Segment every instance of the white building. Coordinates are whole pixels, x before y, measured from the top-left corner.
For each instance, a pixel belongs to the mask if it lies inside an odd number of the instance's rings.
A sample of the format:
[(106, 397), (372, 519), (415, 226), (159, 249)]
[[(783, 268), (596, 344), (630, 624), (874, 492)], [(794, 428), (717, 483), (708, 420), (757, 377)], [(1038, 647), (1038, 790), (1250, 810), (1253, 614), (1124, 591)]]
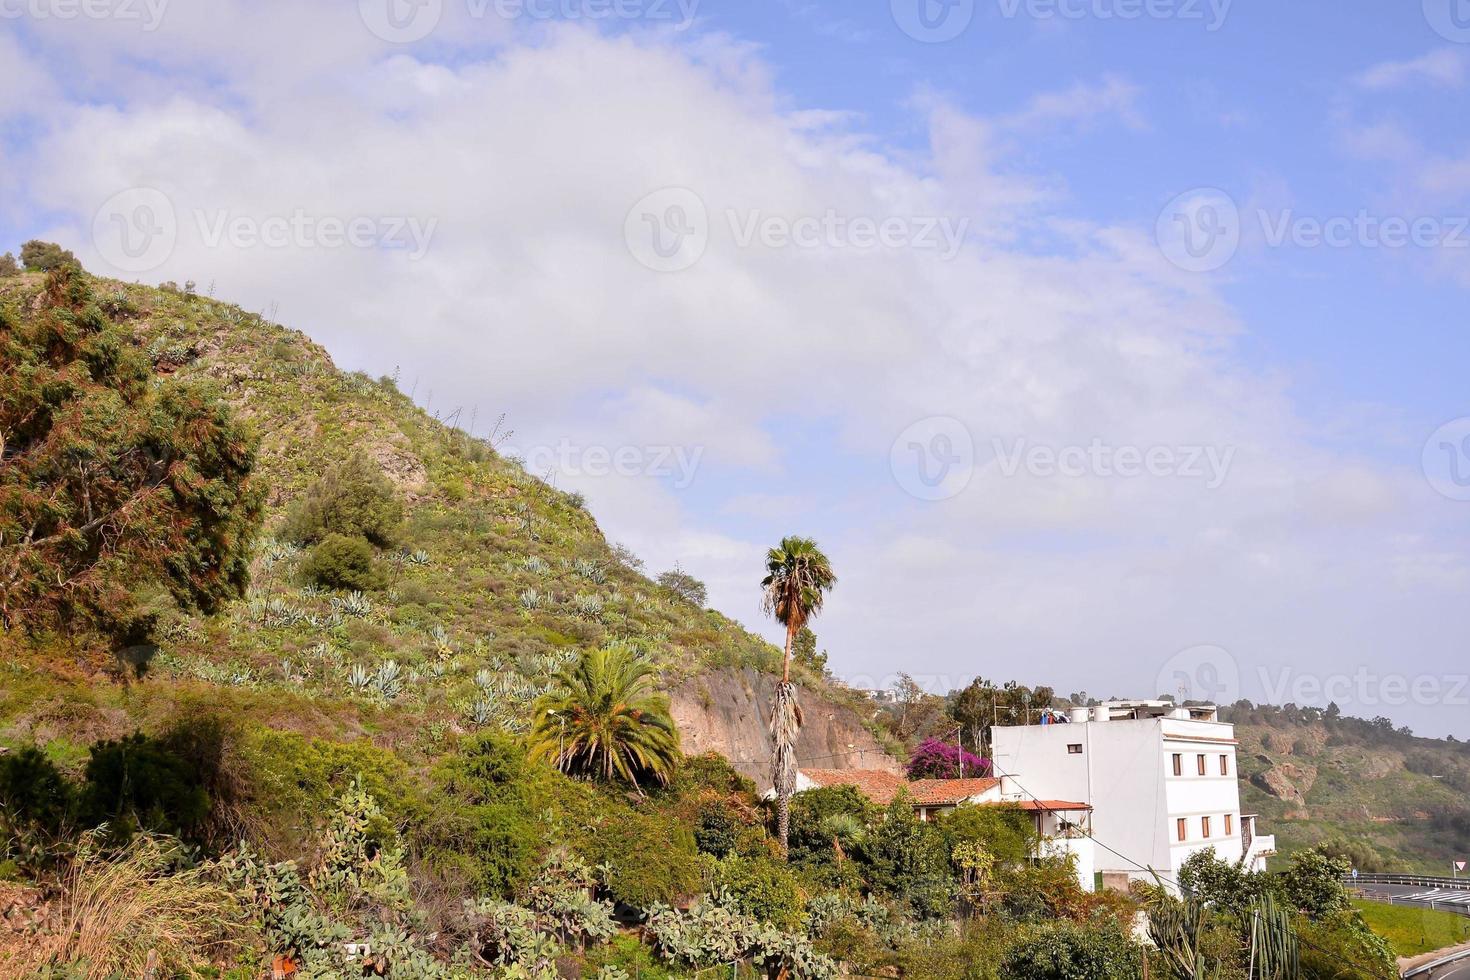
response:
[(1219, 721), (1215, 706), (1178, 707), (1165, 701), (1128, 701), (1074, 709), (1065, 723), (994, 728), (994, 770), (1003, 777), (1003, 796), (1084, 801), (1092, 806), (1091, 834), (1096, 842), (1096, 864), (1106, 886), (1124, 888), (1129, 880), (1175, 879), (1183, 862), (1198, 850), (1211, 849), (1228, 862), (1244, 861), (1249, 870), (1263, 870), (1275, 846), (1274, 837), (1257, 835), (1253, 815), (1241, 814), (1233, 726)]

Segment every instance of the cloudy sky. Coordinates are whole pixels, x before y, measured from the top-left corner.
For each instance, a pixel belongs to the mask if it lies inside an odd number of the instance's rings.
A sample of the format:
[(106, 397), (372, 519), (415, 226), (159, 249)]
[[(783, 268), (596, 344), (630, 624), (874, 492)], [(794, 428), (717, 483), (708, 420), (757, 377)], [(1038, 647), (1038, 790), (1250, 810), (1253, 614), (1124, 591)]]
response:
[(904, 669), (941, 691), (980, 673), (1104, 696), (1170, 694), (1326, 703), (1437, 735), (1470, 736), (1470, 420), (1470, 9), (1448, 0), (881, 0), (0, 0), (0, 251), (33, 236), (63, 241), (95, 271), (150, 282), (189, 279), (311, 334), (345, 367), (398, 376), (430, 410), (510, 420), (510, 450), (559, 487), (583, 491), (604, 529), (662, 569), (678, 565), (710, 583), (711, 603), (755, 628), (762, 552), (785, 533), (812, 535), (829, 551), (842, 579), (816, 629), (838, 673), (869, 687)]

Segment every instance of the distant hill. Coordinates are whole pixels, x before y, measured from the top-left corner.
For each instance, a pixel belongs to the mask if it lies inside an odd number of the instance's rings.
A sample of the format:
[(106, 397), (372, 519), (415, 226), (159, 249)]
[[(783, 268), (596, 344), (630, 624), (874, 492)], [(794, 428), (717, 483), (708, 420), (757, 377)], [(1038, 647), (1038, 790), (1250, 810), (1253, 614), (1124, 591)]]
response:
[(1470, 860), (1470, 743), (1420, 738), (1396, 730), (1385, 720), (1374, 722), (1309, 709), (1235, 706), (1224, 713), (1238, 727), (1243, 809), (1261, 813), (1263, 833), (1275, 833), (1283, 856), (1330, 838), (1349, 848), (1361, 870), (1400, 870), (1449, 875), (1452, 860)]

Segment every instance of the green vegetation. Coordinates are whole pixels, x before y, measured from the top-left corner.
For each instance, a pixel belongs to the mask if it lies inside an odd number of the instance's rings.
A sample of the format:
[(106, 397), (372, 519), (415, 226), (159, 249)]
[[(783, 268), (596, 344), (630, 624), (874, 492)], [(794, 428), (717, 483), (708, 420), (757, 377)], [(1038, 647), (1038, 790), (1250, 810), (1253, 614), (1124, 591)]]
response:
[(148, 644), (164, 597), (207, 612), (242, 594), (248, 580), (249, 544), (260, 519), (261, 493), (251, 479), (255, 444), (208, 386), (174, 379), (154, 380), (149, 363), (95, 303), (91, 284), (76, 266), (62, 264), (47, 276), (37, 306), (22, 317), (14, 308), (0, 307), (0, 449), (6, 464), (0, 471), (0, 626), (37, 630), (82, 620), (126, 646)]
[(0, 258), (0, 278), (4, 278), (16, 276), (20, 273), (20, 267), (13, 254), (9, 252), (5, 252)]
[(1380, 902), (1355, 900), (1353, 904), (1372, 931), (1386, 940), (1398, 957), (1411, 957), (1470, 942), (1470, 919), (1453, 912), (1388, 904)]
[[(769, 611), (788, 629), (785, 654), (705, 607), (704, 585), (680, 569), (650, 582), (637, 556), (607, 543), (580, 502), (496, 453), (497, 434), (458, 430), (417, 408), (392, 379), (338, 372), (317, 346), (258, 315), (179, 287), (156, 289), (89, 278), (61, 248), (30, 243), (24, 275), (0, 275), (0, 425), (6, 462), (0, 496), (0, 862), (6, 875), (50, 889), (58, 918), (22, 945), (0, 943), (0, 972), (29, 976), (142, 975), (152, 952), (163, 975), (258, 976), (272, 959), (312, 976), (463, 977), (683, 977), (710, 966), (790, 980), (857, 973), (919, 979), (1137, 975), (1148, 953), (1127, 934), (1140, 897), (1082, 892), (1066, 862), (1034, 859), (1034, 825), (1019, 809), (968, 807), (926, 823), (903, 801), (879, 808), (847, 788), (781, 796), (772, 808), (718, 756), (682, 757), (664, 691), (713, 666), (783, 671), (777, 729), (783, 779), (795, 770), (796, 681), (840, 700), (858, 697), (831, 684), (809, 624), (836, 579), (814, 543), (790, 537), (772, 550), (764, 584)], [(1329, 881), (1354, 845), (1344, 839), (1269, 881), (1201, 866), (1205, 954), (1230, 967), (1252, 940), (1241, 918), (1267, 895), (1288, 895), (1306, 978), (1335, 975), (1313, 956), (1377, 969), (1383, 951)], [(875, 735), (897, 746), (958, 723), (979, 743), (988, 720), (1057, 703), (1048, 689), (979, 684), (946, 703), (907, 686), (904, 700), (872, 721)], [(105, 649), (133, 670), (104, 672), (94, 654)], [(89, 524), (105, 511), (125, 516), (101, 535)], [(351, 965), (341, 960), (346, 942), (370, 944)], [(1163, 957), (1152, 958), (1152, 976), (1172, 976)], [(1441, 763), (1409, 757), (1411, 775)]]
[(20, 253), (21, 262), (27, 271), (47, 273), (68, 266), (77, 266), (77, 260), (73, 253), (53, 243), (32, 240), (25, 243), (22, 247)]
[(551, 761), (565, 772), (608, 780), (618, 778), (636, 786), (651, 781), (667, 784), (679, 760), (679, 735), (669, 714), (669, 697), (654, 690), (654, 667), (629, 646), (614, 646), (589, 651), (556, 676), (556, 690), (538, 700), (531, 736), (533, 758)]

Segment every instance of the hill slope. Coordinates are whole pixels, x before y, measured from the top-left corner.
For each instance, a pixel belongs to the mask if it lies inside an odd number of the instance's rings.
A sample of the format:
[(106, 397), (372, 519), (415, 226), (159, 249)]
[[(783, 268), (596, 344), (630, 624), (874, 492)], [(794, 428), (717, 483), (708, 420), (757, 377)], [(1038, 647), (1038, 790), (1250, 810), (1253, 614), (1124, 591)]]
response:
[(1226, 715), (1237, 724), (1244, 810), (1262, 813), (1263, 832), (1277, 834), (1279, 850), (1285, 855), (1332, 838), (1350, 844), (1361, 871), (1399, 870), (1448, 875), (1452, 860), (1470, 859), (1470, 747), (1462, 743), (1416, 738), (1385, 725), (1349, 718), (1322, 718), (1320, 712), (1262, 707), (1247, 711), (1233, 709)]
[[(60, 671), (54, 657), (18, 656), (0, 696), (0, 744), (38, 739), (80, 746), (95, 738), (119, 736), (167, 711), (170, 702), (191, 697), (229, 701), (275, 726), (343, 739), (366, 735), (410, 758), (432, 759), (450, 736), (490, 724), (519, 731), (552, 672), (581, 649), (617, 640), (642, 646), (664, 671), (667, 688), (685, 691), (681, 717), (695, 717), (699, 694), (685, 682), (712, 668), (768, 671), (779, 664), (779, 651), (717, 612), (702, 609), (644, 577), (637, 559), (615, 554), (578, 497), (555, 490), (478, 440), (420, 410), (390, 379), (340, 372), (320, 345), (259, 315), (170, 285), (160, 289), (95, 279), (92, 286), (107, 316), (126, 327), (160, 374), (208, 378), (261, 438), (256, 474), (268, 489), (267, 514), (247, 597), (214, 616), (177, 616), (165, 626), (147, 679), (126, 689), (88, 684), (95, 662), (77, 649), (74, 670)], [(406, 507), (396, 549), (386, 557), (387, 587), (360, 595), (332, 593), (303, 582), (301, 549), (277, 537), (286, 509), (331, 464), (362, 453), (389, 477)], [(852, 696), (808, 675), (802, 682), (836, 727), (821, 743), (877, 749), (859, 719), (838, 703)], [(34, 307), (43, 279), (29, 274), (0, 281), (0, 301), (23, 313)]]

